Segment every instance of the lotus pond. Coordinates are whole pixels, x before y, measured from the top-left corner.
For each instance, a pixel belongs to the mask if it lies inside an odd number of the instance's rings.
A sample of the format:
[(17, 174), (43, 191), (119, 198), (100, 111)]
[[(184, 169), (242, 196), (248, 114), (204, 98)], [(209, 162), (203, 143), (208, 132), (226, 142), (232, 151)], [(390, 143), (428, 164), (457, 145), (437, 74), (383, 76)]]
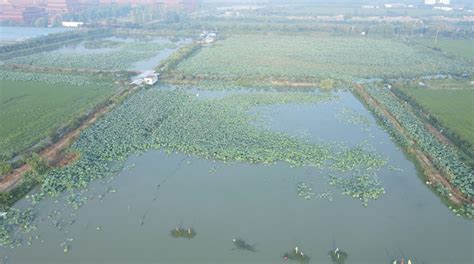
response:
[[(400, 256), (409, 257), (416, 263), (472, 263), (473, 225), (471, 221), (455, 216), (424, 184), (413, 165), (396, 146), (385, 131), (381, 129), (363, 105), (348, 91), (318, 92), (235, 91), (224, 96), (184, 91), (178, 88), (158, 87), (136, 93), (82, 134), (72, 148), (82, 154), (80, 160), (70, 166), (49, 172), (42, 186), (15, 206), (22, 211), (12, 210), (2, 222), (2, 241), (10, 233), (10, 240), (0, 252), (9, 263), (57, 263), (76, 262), (99, 263), (283, 263), (282, 255), (296, 248), (303, 249), (309, 263), (332, 263), (327, 251), (340, 247), (348, 254), (347, 263), (389, 263)], [(191, 239), (176, 239), (170, 233), (177, 226), (178, 230), (191, 228), (197, 235)], [(236, 250), (235, 237), (247, 242), (257, 250)], [(298, 192), (303, 192), (310, 199), (302, 199)]]
[(103, 70), (150, 70), (164, 58), (168, 56), (177, 48), (182, 44), (188, 42), (188, 40), (173, 42), (165, 38), (160, 37), (147, 39), (125, 38), (109, 37), (107, 38), (92, 39), (66, 45), (58, 49), (14, 58), (5, 61), (6, 64), (23, 64), (44, 67), (75, 68)]

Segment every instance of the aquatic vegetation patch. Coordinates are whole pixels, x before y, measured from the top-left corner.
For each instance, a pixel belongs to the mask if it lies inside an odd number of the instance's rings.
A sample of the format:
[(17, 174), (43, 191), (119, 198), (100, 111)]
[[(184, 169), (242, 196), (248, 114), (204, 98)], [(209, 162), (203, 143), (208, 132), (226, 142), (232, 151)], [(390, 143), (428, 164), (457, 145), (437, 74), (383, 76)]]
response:
[(29, 208), (22, 210), (15, 208), (9, 208), (6, 212), (2, 212), (0, 218), (0, 245), (5, 246), (9, 246), (21, 243), (20, 239), (16, 238), (16, 235), (29, 233), (30, 231), (35, 230), (36, 227), (33, 223), (35, 216), (33, 209)]
[(359, 144), (353, 148), (344, 148), (336, 154), (333, 158), (333, 162), (330, 167), (335, 170), (343, 172), (350, 171), (376, 171), (387, 164), (387, 160), (379, 156), (379, 155), (367, 148), (367, 146), (363, 144)]
[(170, 231), (170, 235), (175, 238), (184, 238), (191, 239), (195, 237), (197, 233), (196, 232), (193, 228), (182, 228), (176, 227), (176, 228)]
[(297, 190), (298, 196), (304, 199), (308, 200), (315, 196), (316, 194), (312, 191), (312, 187), (308, 186), (306, 183), (302, 182), (297, 185)]
[(159, 52), (167, 48), (176, 48), (176, 45), (172, 43), (161, 44), (150, 42), (126, 42), (116, 50), (101, 53), (87, 54), (64, 53), (56, 52), (44, 52), (15, 58), (5, 61), (6, 64), (23, 64), (36, 66), (60, 68), (75, 68), (86, 69), (109, 70), (127, 70), (133, 63), (150, 58), (159, 54)]
[(327, 192), (317, 193), (315, 197), (319, 199), (324, 199), (330, 201), (330, 202), (334, 200), (333, 199), (332, 192), (328, 191)]
[(329, 251), (329, 256), (333, 264), (344, 264), (348, 257), (348, 254), (344, 251), (343, 251), (338, 248), (337, 248), (334, 250)]
[(370, 175), (361, 175), (349, 178), (342, 177), (330, 176), (329, 185), (332, 185), (342, 189), (342, 193), (344, 194), (360, 200), (363, 206), (367, 207), (369, 200), (374, 200), (378, 199), (381, 195), (385, 193), (385, 189), (381, 186), (380, 182), (375, 175)]
[(365, 116), (352, 109), (345, 107), (343, 107), (339, 109), (340, 110), (336, 113), (336, 117), (339, 121), (344, 122), (351, 124), (362, 125), (365, 131), (369, 130), (370, 124), (370, 123), (369, 119)]
[(298, 247), (295, 247), (295, 249), (290, 251), (290, 252), (285, 253), (282, 258), (286, 261), (288, 260), (300, 263), (309, 263), (310, 259), (310, 257), (304, 254), (302, 250)]

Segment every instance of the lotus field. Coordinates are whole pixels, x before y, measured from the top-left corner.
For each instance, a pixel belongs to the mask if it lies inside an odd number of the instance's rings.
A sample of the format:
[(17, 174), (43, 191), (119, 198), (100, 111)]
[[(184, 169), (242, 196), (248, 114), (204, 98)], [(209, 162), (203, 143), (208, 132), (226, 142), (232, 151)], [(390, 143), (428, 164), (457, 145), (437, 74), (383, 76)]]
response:
[(390, 92), (388, 88), (384, 88), (375, 86), (370, 86), (366, 89), (368, 93), (384, 106), (396, 118), (409, 134), (409, 135), (424, 152), (430, 156), (437, 167), (447, 172), (450, 176), (450, 181), (463, 193), (467, 196), (472, 198), (474, 195), (474, 173), (473, 169), (465, 164), (461, 161), (457, 152), (454, 148), (443, 143), (432, 134), (427, 129), (421, 120), (412, 112), (408, 106), (400, 101)]
[(116, 47), (115, 49), (99, 52), (92, 52), (72, 53), (55, 51), (39, 53), (11, 59), (4, 62), (7, 64), (18, 64), (38, 66), (42, 67), (65, 68), (95, 69), (98, 70), (112, 70), (116, 71), (123, 70), (127, 70), (135, 62), (148, 59), (159, 54), (159, 52), (167, 48), (176, 48), (176, 44), (170, 43), (140, 42), (124, 42), (118, 45), (116, 41), (100, 42), (86, 42), (85, 46), (89, 49), (93, 50), (104, 46), (109, 47)]
[(472, 72), (472, 67), (466, 62), (461, 62), (442, 53), (421, 46), (409, 45), (399, 40), (364, 37), (345, 37), (325, 35), (304, 36), (298, 35), (291, 36), (273, 35), (247, 35), (243, 36), (232, 36), (209, 47), (204, 47), (199, 53), (184, 61), (177, 67), (176, 72), (191, 76), (198, 76), (204, 78), (232, 80), (273, 78), (289, 80), (318, 80), (327, 78), (350, 81), (361, 78), (388, 78), (411, 77), (444, 73), (460, 74), (466, 72)]

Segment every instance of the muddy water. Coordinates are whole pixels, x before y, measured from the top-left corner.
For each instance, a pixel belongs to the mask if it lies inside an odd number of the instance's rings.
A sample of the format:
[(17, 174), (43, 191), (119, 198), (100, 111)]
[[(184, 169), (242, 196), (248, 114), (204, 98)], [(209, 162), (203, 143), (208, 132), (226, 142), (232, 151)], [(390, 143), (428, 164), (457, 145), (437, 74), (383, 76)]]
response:
[[(367, 141), (394, 166), (403, 170), (395, 171), (385, 168), (378, 174), (387, 193), (378, 200), (370, 202), (366, 209), (359, 201), (343, 195), (336, 189), (327, 185), (326, 171), (306, 167), (292, 168), (283, 163), (267, 166), (236, 163), (226, 164), (183, 155), (179, 153), (168, 154), (158, 151), (151, 151), (139, 156), (131, 156), (126, 162), (125, 167), (116, 177), (94, 182), (84, 194), (90, 198), (79, 210), (73, 210), (61, 200), (45, 200), (38, 205), (41, 213), (37, 231), (32, 236), (40, 235), (40, 239), (33, 239), (32, 245), (2, 251), (10, 263), (284, 263), (280, 256), (298, 245), (311, 259), (311, 263), (330, 263), (326, 251), (337, 246), (350, 253), (347, 263), (376, 264), (390, 263), (395, 257), (410, 257), (414, 263), (467, 264), (473, 262), (473, 223), (453, 215), (423, 183), (414, 166), (392, 142), (384, 131), (377, 127), (374, 120), (358, 101), (348, 92), (338, 92), (339, 100), (312, 106), (288, 105), (256, 108), (252, 111), (261, 113), (262, 125), (268, 128), (307, 138), (311, 141), (343, 141), (350, 145)], [(339, 121), (335, 116), (341, 107), (348, 107), (366, 116), (370, 123), (369, 127)], [(306, 201), (297, 196), (296, 187), (299, 182), (311, 183), (316, 193), (331, 191), (334, 201), (315, 198)], [(168, 233), (177, 226), (193, 227), (198, 235), (190, 240), (172, 238)], [(251, 244), (256, 244), (257, 253), (235, 250), (231, 240), (236, 237), (241, 237)], [(64, 242), (71, 246), (66, 255), (61, 246)], [(51, 214), (55, 211), (61, 212), (59, 216)]]

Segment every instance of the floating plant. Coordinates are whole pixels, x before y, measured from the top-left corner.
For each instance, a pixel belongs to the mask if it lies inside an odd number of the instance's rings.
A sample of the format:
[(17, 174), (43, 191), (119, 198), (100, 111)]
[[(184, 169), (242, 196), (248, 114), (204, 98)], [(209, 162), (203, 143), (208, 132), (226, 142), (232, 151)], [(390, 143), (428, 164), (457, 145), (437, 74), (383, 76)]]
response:
[(184, 238), (191, 239), (195, 237), (196, 235), (196, 233), (194, 229), (189, 227), (190, 228), (181, 228), (177, 227), (170, 232), (170, 233), (172, 237), (177, 238)]
[(310, 259), (307, 255), (304, 254), (302, 250), (297, 247), (295, 247), (295, 249), (289, 252), (284, 254), (283, 257), (284, 261), (289, 260), (301, 263), (308, 263)]
[(347, 258), (348, 258), (348, 254), (338, 248), (337, 248), (334, 250), (329, 251), (329, 256), (333, 264), (344, 264)]
[(370, 122), (368, 118), (365, 116), (352, 109), (346, 107), (342, 107), (336, 114), (336, 117), (339, 121), (344, 122), (351, 124), (361, 125), (364, 127), (364, 131), (368, 131), (370, 126)]
[(375, 175), (371, 176), (365, 175), (361, 175), (354, 178), (347, 178), (332, 176), (330, 176), (329, 185), (333, 185), (338, 187), (342, 189), (342, 193), (351, 197), (356, 198), (362, 201), (362, 205), (367, 207), (370, 199), (375, 200), (379, 198), (385, 191), (383, 187), (380, 187), (380, 183)]
[(305, 183), (303, 182), (297, 185), (297, 188), (298, 196), (303, 198), (307, 200), (308, 200), (315, 196), (315, 194), (316, 193), (312, 192), (312, 188)]

